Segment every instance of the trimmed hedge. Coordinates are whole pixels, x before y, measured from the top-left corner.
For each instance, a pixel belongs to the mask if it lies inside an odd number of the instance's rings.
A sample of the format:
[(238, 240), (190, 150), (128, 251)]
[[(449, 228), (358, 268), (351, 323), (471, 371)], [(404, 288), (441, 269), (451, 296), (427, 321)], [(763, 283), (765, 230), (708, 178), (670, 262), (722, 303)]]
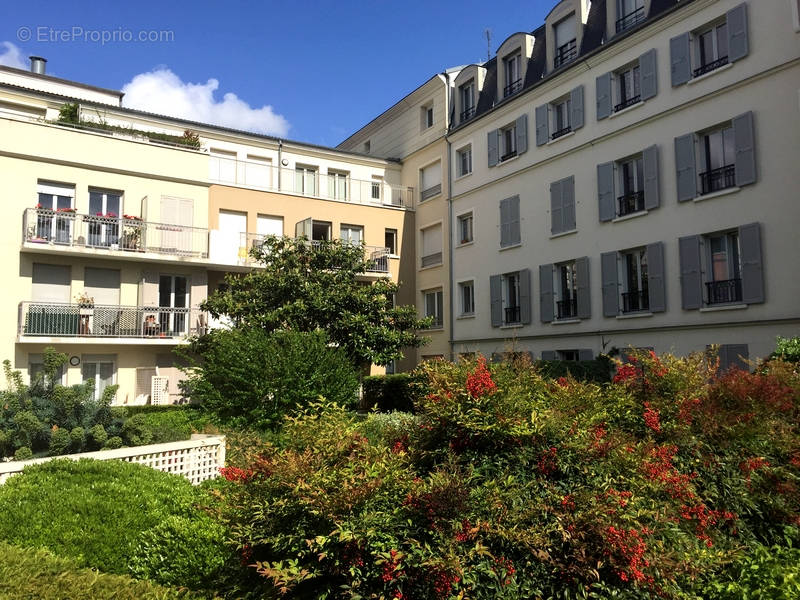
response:
[(413, 412), (415, 400), (417, 396), (417, 385), (420, 379), (417, 375), (406, 373), (379, 375), (364, 377), (362, 381), (363, 389), (363, 394), (359, 409), (364, 410), (372, 410), (376, 405), (379, 412), (390, 412), (394, 411), (407, 412)]
[(613, 364), (611, 360), (604, 356), (599, 358), (587, 361), (549, 361), (539, 360), (534, 363), (541, 375), (545, 378), (555, 379), (561, 377), (571, 376), (578, 381), (600, 383), (607, 383), (611, 381), (611, 376), (613, 369)]

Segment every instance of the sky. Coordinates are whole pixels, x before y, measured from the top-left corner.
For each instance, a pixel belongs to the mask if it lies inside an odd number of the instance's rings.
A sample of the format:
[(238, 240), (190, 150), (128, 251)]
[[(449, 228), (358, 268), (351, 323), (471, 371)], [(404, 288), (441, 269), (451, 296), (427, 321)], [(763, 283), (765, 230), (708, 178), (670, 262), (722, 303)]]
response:
[(55, 2), (31, 0), (5, 3), (0, 28), (0, 64), (28, 69), (30, 54), (46, 57), (48, 75), (126, 92), (125, 106), (333, 147), (433, 76), (450, 67), (484, 61), (487, 56), (486, 28), (490, 30), (492, 55), (509, 35), (538, 27), (557, 0), (447, 0), (410, 0), (403, 2), (330, 0), (282, 2), (147, 0), (119, 3), (78, 0)]

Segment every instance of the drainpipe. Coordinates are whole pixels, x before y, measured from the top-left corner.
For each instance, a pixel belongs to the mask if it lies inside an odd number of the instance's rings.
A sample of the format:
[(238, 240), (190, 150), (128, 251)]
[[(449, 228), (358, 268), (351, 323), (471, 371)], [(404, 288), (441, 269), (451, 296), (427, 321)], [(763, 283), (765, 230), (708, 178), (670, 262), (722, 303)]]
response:
[(282, 160), (282, 141), (280, 138), (278, 141), (278, 157), (277, 188), (280, 193), (281, 190), (281, 182)]
[(445, 139), (446, 143), (448, 184), (447, 189), (448, 225), (446, 229), (448, 233), (448, 276), (449, 298), (449, 332), (450, 360), (454, 361), (454, 311), (455, 301), (453, 293), (454, 285), (453, 244), (453, 238), (451, 227), (453, 220), (452, 191), (452, 174), (451, 143), (449, 139), (450, 113), (450, 94), (449, 75), (445, 72), (444, 74), (445, 78), (446, 92), (445, 96), (446, 110)]

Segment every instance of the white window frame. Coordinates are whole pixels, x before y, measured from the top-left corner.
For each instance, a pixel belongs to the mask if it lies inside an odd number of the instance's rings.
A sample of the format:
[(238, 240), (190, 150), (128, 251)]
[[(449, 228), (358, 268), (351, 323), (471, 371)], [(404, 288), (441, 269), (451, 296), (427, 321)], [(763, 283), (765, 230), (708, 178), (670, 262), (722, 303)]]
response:
[[(703, 283), (710, 283), (740, 278), (742, 270), (741, 259), (740, 243), (738, 231), (732, 230), (713, 233), (702, 236), (702, 240), (705, 247), (705, 270), (703, 278)], [(725, 278), (716, 279), (714, 266), (714, 259), (712, 245), (714, 239), (720, 239), (724, 239), (726, 258), (726, 267), (727, 273)]]
[[(328, 169), (327, 175), (328, 177), (328, 192), (331, 199), (344, 201), (348, 200), (350, 193), (350, 172), (346, 171), (332, 169)], [(343, 185), (343, 190), (339, 187)]]
[[(702, 180), (702, 175), (718, 169), (729, 167), (735, 167), (735, 154), (736, 152), (733, 125), (731, 121), (727, 121), (712, 128), (707, 129), (697, 133), (695, 137), (696, 142), (699, 146), (699, 152), (696, 152), (697, 182), (699, 193), (703, 195), (736, 186), (723, 186), (716, 190), (704, 191)], [(719, 151), (723, 158), (723, 164), (716, 167), (712, 167), (711, 162), (711, 147), (710, 140), (715, 134), (719, 134), (720, 144)], [(731, 143), (729, 157), (726, 152), (725, 141), (726, 132), (729, 136)]]
[[(38, 371), (43, 373), (44, 367), (44, 354), (28, 354), (28, 369), (29, 383), (32, 384), (34, 377), (34, 367), (38, 367)], [(56, 379), (53, 383), (61, 385), (65, 385), (67, 372), (68, 368), (68, 364), (63, 364), (60, 368), (60, 373), (57, 374)], [(46, 386), (50, 382), (44, 382)]]
[[(470, 210), (456, 216), (457, 225), (456, 232), (458, 241), (457, 245), (461, 246), (471, 244), (474, 240), (474, 210)], [(468, 235), (465, 239), (463, 228), (465, 224), (468, 228)]]
[(384, 244), (386, 242), (386, 238), (390, 235), (392, 235), (394, 239), (392, 245), (388, 245), (384, 246), (388, 249), (390, 256), (396, 256), (398, 253), (398, 241), (399, 243), (398, 230), (395, 228), (385, 228)]
[[(472, 144), (470, 143), (460, 148), (456, 151), (457, 159), (457, 166), (458, 172), (457, 179), (472, 174)], [(466, 163), (466, 169), (465, 166), (465, 161)]]
[[(316, 197), (319, 194), (318, 177), (319, 168), (313, 165), (295, 164), (295, 193), (300, 195)], [(301, 189), (297, 189), (299, 181), (302, 184)], [(313, 190), (309, 190), (313, 185)]]
[[(444, 233), (443, 222), (444, 221), (440, 220), (419, 228), (420, 269), (424, 269), (441, 266), (443, 263), (443, 243), (444, 241), (442, 237)], [(424, 237), (425, 239), (425, 232), (438, 227), (439, 229), (440, 245), (438, 251), (431, 254), (422, 254), (425, 250)], [(423, 264), (426, 258), (437, 256), (435, 255), (439, 254), (439, 261), (428, 264)]]
[[(649, 287), (647, 273), (647, 253), (645, 247), (636, 247), (618, 252), (618, 281), (621, 282), (621, 293), (626, 293), (628, 294), (636, 292), (641, 294), (640, 298), (642, 302), (639, 309), (624, 311), (625, 306), (623, 297), (620, 295), (618, 299), (621, 312), (624, 314), (639, 312), (649, 312), (649, 299), (647, 295)], [(634, 262), (636, 285), (632, 285), (632, 281), (629, 276), (628, 261), (628, 257), (632, 257)], [(645, 301), (648, 303), (648, 308), (642, 308)]]
[(470, 317), (475, 315), (475, 293), (474, 278), (458, 281), (460, 317)]
[(434, 107), (432, 102), (426, 104), (421, 107), (421, 131), (425, 131), (433, 127), (435, 122), (434, 115)]
[[(551, 141), (556, 139), (572, 132), (571, 113), (571, 97), (567, 95), (550, 103), (550, 113), (552, 116), (552, 130)], [(562, 122), (558, 123), (561, 115)]]
[[(502, 275), (501, 279), (502, 287), (503, 325), (515, 325), (521, 323), (520, 286), (520, 271), (514, 271)], [(506, 308), (517, 308), (520, 315), (520, 319), (513, 321), (506, 321)]]
[(84, 383), (88, 380), (84, 378), (84, 366), (91, 364), (95, 364), (95, 376), (93, 377), (94, 383), (93, 396), (95, 400), (99, 400), (102, 396), (103, 390), (99, 390), (99, 366), (102, 364), (112, 364), (112, 377), (110, 385), (116, 385), (118, 373), (117, 355), (83, 355), (81, 358), (81, 382)]
[[(340, 226), (340, 241), (344, 244), (350, 244), (358, 245), (364, 242), (364, 226), (351, 224), (341, 223)], [(360, 236), (360, 241), (356, 244), (352, 240), (352, 234), (354, 231), (358, 231)], [(345, 233), (347, 234), (345, 238)]]
[[(562, 302), (568, 300), (576, 301), (577, 295), (577, 260), (570, 260), (555, 264), (554, 275), (554, 298), (555, 302)], [(558, 304), (554, 305), (556, 319), (558, 319)], [(571, 319), (578, 318), (576, 314), (564, 318)], [(565, 297), (565, 288), (569, 297)]]
[[(475, 80), (474, 78), (459, 86), (459, 93), (460, 109), (459, 122), (463, 122), (471, 118), (474, 116), (476, 107), (475, 98)], [(465, 114), (468, 110), (470, 114)], [(469, 103), (465, 101), (469, 99)]]
[(372, 200), (380, 202), (383, 197), (383, 190), (384, 180), (382, 176), (377, 176), (373, 175), (371, 181), (371, 187), (370, 196)]
[(499, 162), (504, 162), (518, 156), (516, 138), (516, 121), (515, 121), (504, 127), (500, 128), (499, 143)]
[[(522, 89), (522, 56), (521, 49), (517, 48), (506, 55), (503, 59), (504, 87), (503, 92), (503, 98), (508, 97), (518, 92)], [(511, 85), (519, 82), (518, 88), (511, 90), (509, 89)]]
[[(625, 65), (613, 73), (613, 112), (618, 112), (630, 107), (641, 101), (641, 70), (638, 61)], [(624, 102), (627, 102), (638, 96), (638, 100), (618, 109), (616, 108)], [(630, 96), (623, 94), (623, 90), (627, 91), (627, 82), (630, 81), (631, 91)]]
[[(724, 26), (725, 30), (721, 34), (727, 44), (727, 22), (725, 18), (712, 22), (696, 30), (692, 35), (693, 41), (693, 51), (696, 68), (701, 68), (714, 62), (721, 59), (719, 42), (720, 38), (720, 28)], [(714, 57), (710, 60), (703, 61), (701, 39), (703, 35), (713, 32), (711, 50)], [(727, 58), (729, 49), (726, 49), (725, 57)]]
[[(422, 291), (423, 299), (423, 309), (425, 318), (434, 317), (434, 322), (431, 329), (442, 329), (444, 326), (444, 314), (439, 314), (440, 306), (443, 311), (444, 309), (443, 298), (443, 288), (435, 288), (433, 289)], [(429, 298), (433, 298), (433, 309), (432, 313), (428, 311), (431, 307), (429, 304)]]

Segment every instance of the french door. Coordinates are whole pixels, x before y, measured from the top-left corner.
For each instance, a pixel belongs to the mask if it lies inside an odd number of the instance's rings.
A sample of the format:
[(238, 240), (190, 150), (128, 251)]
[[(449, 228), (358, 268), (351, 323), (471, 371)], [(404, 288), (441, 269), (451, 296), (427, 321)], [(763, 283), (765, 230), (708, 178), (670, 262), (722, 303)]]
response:
[(184, 335), (188, 333), (188, 304), (189, 300), (188, 277), (181, 275), (160, 275), (159, 282), (159, 308), (168, 310), (160, 310), (159, 326), (161, 332), (168, 336)]
[(38, 238), (61, 244), (67, 244), (71, 242), (74, 214), (67, 211), (73, 208), (74, 194), (74, 187), (49, 184), (40, 184), (38, 191), (38, 208), (36, 228), (36, 234)]
[(98, 191), (90, 191), (88, 223), (88, 245), (93, 246), (107, 247), (119, 243), (119, 237), (121, 202), (121, 197), (118, 193)]

